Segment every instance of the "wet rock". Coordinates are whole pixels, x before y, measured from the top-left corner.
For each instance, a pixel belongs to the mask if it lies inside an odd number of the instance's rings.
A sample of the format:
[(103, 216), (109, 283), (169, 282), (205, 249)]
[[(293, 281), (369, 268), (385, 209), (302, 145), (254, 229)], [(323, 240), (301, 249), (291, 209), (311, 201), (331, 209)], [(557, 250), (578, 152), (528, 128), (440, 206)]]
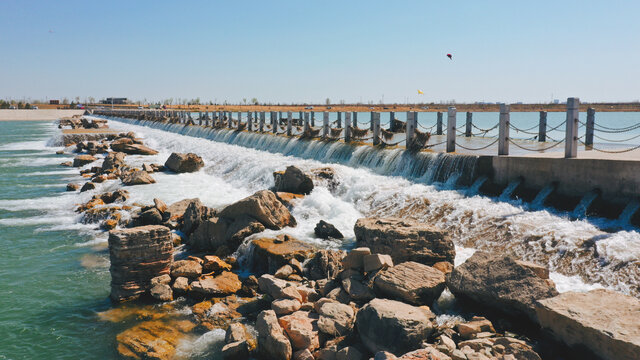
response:
[(135, 171), (123, 177), (122, 181), (124, 185), (132, 186), (135, 185), (151, 184), (156, 182), (154, 178), (146, 172), (139, 170), (140, 171)]
[(221, 350), (223, 359), (228, 360), (243, 360), (249, 358), (249, 352), (247, 346), (247, 342), (243, 341), (234, 342), (228, 343), (223, 346)]
[[(398, 360), (451, 360), (451, 357), (441, 352), (432, 346), (430, 345), (426, 347), (421, 349), (415, 350), (405, 354), (398, 358)], [(479, 360), (484, 358), (471, 358), (469, 359)]]
[(153, 173), (155, 170), (152, 166), (146, 163), (145, 162), (142, 166), (142, 170), (147, 172), (149, 173)]
[(371, 254), (369, 255), (365, 255), (363, 259), (363, 267), (365, 272), (368, 273), (376, 271), (382, 269), (386, 269), (393, 266), (393, 261), (390, 255), (382, 254)]
[(535, 311), (535, 301), (559, 295), (554, 284), (550, 280), (541, 278), (530, 268), (522, 265), (514, 258), (510, 256), (498, 256), (480, 251), (477, 252), (463, 264), (455, 268), (446, 278), (446, 285), (457, 298), (467, 299), (512, 316), (527, 315), (532, 322), (537, 322)]
[(461, 337), (468, 340), (474, 338), (474, 335), (484, 332), (495, 333), (495, 330), (491, 322), (485, 318), (481, 317), (474, 317), (471, 321), (464, 323), (460, 323), (456, 325), (457, 330)]
[(283, 241), (276, 239), (261, 238), (251, 241), (254, 247), (253, 266), (256, 271), (273, 273), (280, 268), (288, 264), (293, 259), (303, 261), (314, 253), (315, 247), (307, 243), (294, 239)]
[(304, 272), (307, 277), (312, 280), (317, 280), (330, 278), (334, 278), (342, 269), (342, 260), (346, 254), (342, 251), (328, 250), (318, 250), (313, 256), (306, 265)]
[(196, 325), (188, 320), (180, 320), (168, 322), (162, 320), (144, 321), (143, 322), (117, 335), (116, 339), (117, 345), (117, 351), (122, 358), (131, 359), (151, 359), (166, 360), (173, 359), (175, 355), (177, 346)]
[(71, 161), (66, 161), (59, 164), (62, 166), (69, 167), (73, 167), (73, 162)]
[(332, 238), (336, 239), (340, 239), (344, 238), (343, 234), (333, 225), (324, 221), (325, 220), (320, 220), (316, 225), (314, 229), (315, 236), (319, 238), (326, 239)]
[(366, 358), (365, 357), (362, 352), (355, 347), (353, 346), (347, 346), (338, 351), (336, 355), (336, 360), (363, 360)]
[(165, 274), (158, 276), (151, 279), (150, 284), (152, 286), (154, 286), (158, 284), (168, 284), (171, 282), (171, 278), (170, 275), (166, 274)]
[(290, 314), (299, 310), (302, 305), (300, 301), (293, 299), (276, 299), (271, 304), (271, 309), (275, 312), (277, 316), (281, 316)]
[(168, 274), (173, 257), (172, 253), (173, 247), (170, 237), (168, 228), (161, 226), (144, 226), (135, 228), (111, 231), (108, 238), (110, 256), (111, 290), (111, 298), (116, 301), (120, 301), (138, 298), (149, 289), (151, 279), (159, 275)]
[(537, 301), (537, 316), (542, 327), (548, 330), (558, 339), (570, 346), (580, 345), (589, 349), (604, 359), (636, 359), (640, 353), (640, 301), (635, 298), (609, 290), (599, 289), (584, 293), (572, 292), (563, 293), (555, 297)]
[(207, 273), (211, 272), (218, 273), (224, 271), (231, 271), (232, 267), (231, 265), (222, 260), (217, 256), (212, 255), (204, 256), (203, 271)]
[(296, 300), (302, 303), (304, 298), (302, 296), (295, 286), (284, 280), (276, 278), (272, 275), (264, 274), (258, 280), (258, 285), (261, 292), (268, 294), (275, 299), (291, 299)]
[(144, 211), (136, 218), (135, 223), (140, 226), (147, 225), (158, 225), (162, 224), (162, 214), (155, 208), (151, 208), (145, 211)]
[(295, 200), (304, 198), (304, 195), (285, 192), (275, 192), (277, 199), (284, 205), (288, 208), (292, 208), (295, 204)]
[(275, 277), (282, 279), (286, 279), (291, 275), (295, 272), (294, 271), (293, 268), (289, 265), (288, 264), (283, 266), (274, 273)]
[(240, 216), (233, 219), (218, 217), (213, 217), (202, 221), (188, 239), (188, 244), (194, 249), (215, 251), (222, 247), (226, 247), (234, 251), (242, 242), (247, 236), (264, 231), (265, 227), (260, 222), (253, 218), (248, 216)]
[(232, 219), (242, 216), (248, 216), (258, 221), (268, 229), (277, 230), (287, 226), (295, 226), (296, 222), (294, 218), (288, 210), (277, 199), (274, 193), (267, 190), (259, 191), (252, 195), (226, 207), (220, 213), (218, 217)]
[(79, 184), (69, 183), (66, 187), (66, 191), (75, 191), (79, 189), (80, 187), (80, 185)]
[(352, 278), (347, 278), (342, 280), (342, 286), (346, 293), (349, 294), (350, 298), (359, 303), (363, 303), (375, 298), (375, 294), (372, 289), (365, 285), (360, 281), (356, 279)]
[(130, 196), (129, 192), (127, 190), (123, 189), (118, 189), (118, 190), (101, 194), (100, 197), (105, 204), (110, 204), (116, 202), (125, 202)]
[(153, 199), (154, 205), (154, 206), (160, 213), (164, 214), (165, 211), (167, 211), (167, 207), (168, 208), (165, 202), (160, 199), (156, 198)]
[(319, 336), (317, 326), (316, 327), (317, 320), (316, 316), (308, 312), (298, 311), (290, 315), (284, 316), (278, 319), (279, 324), (285, 331), (291, 342), (293, 349), (298, 350), (307, 349), (312, 351), (320, 347)]
[(192, 202), (196, 202), (201, 204), (199, 198), (194, 198), (192, 199), (184, 199), (180, 201), (173, 203), (166, 208), (163, 212), (163, 220), (167, 221), (168, 220), (176, 220), (184, 217), (184, 214), (187, 208)]
[(202, 273), (202, 268), (201, 264), (196, 261), (190, 260), (180, 260), (174, 262), (171, 267), (171, 275), (173, 278), (184, 277), (191, 279), (198, 278)]
[(275, 313), (271, 310), (264, 310), (258, 316), (256, 322), (256, 329), (258, 333), (258, 347), (259, 351), (264, 357), (272, 359), (280, 359), (287, 360), (291, 359), (292, 353), (292, 347), (288, 338), (284, 335), (284, 331), (279, 323)]
[(150, 291), (150, 295), (155, 299), (159, 301), (169, 301), (173, 300), (173, 293), (171, 288), (168, 284), (164, 284), (160, 283), (161, 284), (156, 284), (151, 287)]
[(443, 273), (433, 268), (426, 265), (414, 262), (404, 262), (381, 272), (374, 280), (374, 287), (377, 293), (383, 296), (403, 301), (415, 305), (431, 305), (440, 295), (445, 287), (445, 277)]
[(452, 263), (443, 261), (444, 262), (440, 262), (436, 263), (432, 266), (433, 268), (438, 270), (445, 274), (449, 274), (454, 269), (454, 265)]
[(240, 290), (242, 286), (242, 284), (236, 274), (231, 272), (225, 272), (213, 278), (208, 277), (191, 283), (191, 292), (205, 296), (224, 296), (233, 294)]
[(359, 311), (356, 318), (356, 326), (363, 344), (373, 353), (380, 351), (388, 351), (394, 354), (399, 355), (420, 347), (421, 343), (432, 333), (434, 327), (432, 323), (433, 314), (423, 307), (415, 307), (398, 301), (383, 299), (374, 299)]
[(446, 232), (435, 227), (411, 220), (392, 218), (379, 219), (375, 218), (361, 218), (356, 223), (354, 229), (358, 246), (365, 246), (370, 248), (373, 253), (390, 254), (395, 262), (413, 261), (429, 265), (442, 261), (453, 262), (455, 255), (455, 246)]
[(216, 213), (214, 209), (210, 209), (202, 204), (199, 199), (194, 199), (196, 200), (190, 202), (184, 212), (183, 219), (183, 224), (182, 231), (188, 235), (192, 233), (203, 221), (215, 216)]
[(93, 182), (86, 182), (82, 187), (80, 190), (80, 192), (83, 192), (93, 190), (97, 187), (96, 186)]
[(314, 186), (311, 177), (303, 172), (295, 166), (288, 166), (284, 172), (274, 172), (275, 191), (282, 192), (287, 192), (297, 194), (308, 194), (312, 191)]
[(97, 160), (97, 158), (91, 155), (77, 155), (73, 160), (73, 167), (81, 167), (85, 165), (93, 162)]
[(164, 166), (172, 171), (178, 173), (193, 172), (197, 171), (203, 167), (204, 163), (201, 157), (193, 153), (189, 153), (185, 154), (181, 153), (172, 153), (165, 163)]
[(111, 142), (111, 148), (115, 151), (125, 153), (131, 155), (155, 155), (159, 152), (146, 146), (141, 144), (129, 144), (115, 143)]
[(326, 299), (315, 309), (319, 315), (319, 319), (317, 325), (320, 331), (334, 337), (346, 335), (350, 332), (353, 327), (355, 316), (354, 309), (350, 306)]
[(314, 357), (312, 353), (307, 349), (302, 349), (304, 350), (299, 350), (295, 352), (294, 351), (293, 358), (295, 360), (314, 360)]
[(102, 171), (104, 172), (121, 168), (125, 165), (125, 160), (126, 154), (121, 152), (110, 152), (105, 158), (102, 165)]

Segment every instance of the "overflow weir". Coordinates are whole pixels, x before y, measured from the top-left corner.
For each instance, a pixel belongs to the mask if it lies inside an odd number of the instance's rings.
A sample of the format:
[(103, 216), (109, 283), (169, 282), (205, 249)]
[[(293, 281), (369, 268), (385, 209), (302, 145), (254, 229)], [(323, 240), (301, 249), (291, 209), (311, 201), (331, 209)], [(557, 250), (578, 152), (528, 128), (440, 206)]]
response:
[[(408, 113), (406, 123), (390, 119), (390, 129), (396, 127), (406, 134), (404, 139), (396, 142), (380, 127), (380, 113), (372, 113), (370, 126), (358, 128), (357, 114), (345, 113), (344, 126), (339, 114), (337, 128), (332, 128), (325, 112), (319, 127), (315, 127), (314, 116), (304, 112), (294, 119), (291, 112), (284, 114), (272, 112), (267, 123), (265, 113), (240, 113), (222, 112), (198, 114), (194, 119), (191, 113), (178, 111), (136, 110), (94, 110), (93, 114), (133, 124), (250, 148), (328, 163), (335, 163), (355, 167), (365, 167), (381, 175), (400, 176), (416, 182), (443, 186), (447, 188), (470, 188), (473, 192), (506, 200), (519, 199), (537, 206), (549, 206), (566, 212), (569, 217), (593, 216), (624, 220), (628, 224), (640, 227), (640, 213), (637, 205), (640, 186), (640, 160), (601, 158), (578, 158), (575, 146), (567, 145), (564, 158), (561, 153), (545, 153), (534, 156), (520, 156), (508, 155), (508, 143), (518, 144), (508, 137), (509, 125), (508, 106), (502, 108), (500, 118), (501, 132), (493, 143), (500, 142), (499, 155), (463, 154), (459, 152), (433, 152), (428, 144), (430, 133), (426, 137), (426, 141), (420, 138), (416, 113)], [(447, 148), (456, 144), (455, 125), (447, 127)], [(577, 113), (569, 108), (567, 117), (575, 116), (575, 127), (567, 126), (567, 133), (575, 132), (578, 125)], [(573, 136), (573, 141), (576, 145), (580, 138)], [(541, 114), (541, 129), (543, 124), (543, 114)], [(398, 146), (403, 141), (405, 146)]]

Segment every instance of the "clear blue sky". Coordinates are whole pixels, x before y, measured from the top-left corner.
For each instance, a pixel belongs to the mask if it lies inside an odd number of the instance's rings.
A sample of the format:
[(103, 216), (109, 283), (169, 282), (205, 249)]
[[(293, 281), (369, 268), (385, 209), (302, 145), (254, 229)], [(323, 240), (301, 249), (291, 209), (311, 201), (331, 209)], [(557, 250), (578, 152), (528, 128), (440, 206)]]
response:
[[(631, 101), (640, 99), (640, 1), (387, 1), (138, 1), (56, 1), (0, 0), (0, 98), (59, 98), (120, 96), (135, 99), (195, 98), (235, 102), (256, 97), (259, 101), (282, 102), (366, 101), (380, 102), (429, 101), (543, 101), (577, 95), (584, 101)], [(423, 90), (425, 95), (417, 96), (417, 89)], [(445, 56), (453, 53), (453, 62)]]

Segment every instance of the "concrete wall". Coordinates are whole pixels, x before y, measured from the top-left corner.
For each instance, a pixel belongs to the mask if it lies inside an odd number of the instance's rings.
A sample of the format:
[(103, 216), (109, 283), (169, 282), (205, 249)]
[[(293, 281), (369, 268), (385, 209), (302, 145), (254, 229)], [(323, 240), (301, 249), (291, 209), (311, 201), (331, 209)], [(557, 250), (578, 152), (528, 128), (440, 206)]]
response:
[(602, 190), (602, 197), (608, 201), (619, 203), (627, 203), (640, 195), (640, 161), (584, 159), (543, 158), (508, 156), (492, 156), (487, 158), (491, 158), (492, 176), (495, 183), (505, 185), (519, 177), (524, 178), (524, 187), (540, 189), (553, 182), (558, 182), (557, 192), (564, 195), (580, 197), (594, 189)]
[(0, 109), (0, 121), (13, 121), (11, 120), (30, 121), (55, 120), (64, 117), (70, 117), (77, 114), (81, 115), (84, 114), (85, 110), (69, 110), (47, 109), (38, 110), (26, 109)]

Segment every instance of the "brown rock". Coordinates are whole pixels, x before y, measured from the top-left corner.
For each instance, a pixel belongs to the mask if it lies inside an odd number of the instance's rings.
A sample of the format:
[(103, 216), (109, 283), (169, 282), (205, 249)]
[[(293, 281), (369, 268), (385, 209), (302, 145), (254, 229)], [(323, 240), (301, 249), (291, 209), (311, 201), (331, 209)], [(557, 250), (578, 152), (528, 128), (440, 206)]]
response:
[(184, 212), (183, 219), (183, 225), (182, 230), (185, 234), (189, 235), (204, 221), (215, 216), (216, 211), (205, 206), (201, 203), (199, 199), (195, 199), (190, 202)]
[(343, 239), (344, 237), (342, 233), (333, 225), (321, 219), (316, 225), (314, 229), (315, 236), (319, 238), (326, 239), (332, 238), (337, 239)]
[(276, 299), (271, 304), (271, 309), (275, 312), (277, 316), (281, 316), (290, 314), (297, 311), (301, 308), (301, 302), (297, 300), (291, 299)]
[(374, 286), (376, 293), (380, 294), (384, 297), (388, 297), (406, 302), (415, 305), (431, 305), (440, 295), (445, 287), (445, 277), (443, 273), (433, 268), (426, 265), (414, 262), (405, 262), (381, 272), (375, 279)]
[(189, 289), (189, 282), (188, 278), (184, 277), (179, 277), (177, 278), (176, 278), (172, 286), (172, 289), (177, 293), (182, 294), (186, 293)]
[(309, 279), (314, 280), (333, 278), (342, 270), (342, 260), (346, 254), (342, 251), (328, 250), (318, 250), (308, 262), (305, 269), (305, 274)]
[(163, 213), (163, 220), (175, 220), (183, 217), (186, 210), (189, 205), (193, 202), (201, 202), (197, 197), (193, 199), (185, 199), (174, 203), (168, 206), (166, 210)]
[(248, 216), (240, 216), (233, 219), (218, 217), (210, 218), (201, 222), (189, 238), (188, 243), (192, 248), (202, 250), (217, 251), (223, 247), (234, 250), (238, 247), (247, 236), (264, 231), (265, 227), (258, 221)]
[(353, 327), (355, 316), (354, 309), (350, 306), (324, 298), (316, 310), (319, 315), (319, 319), (317, 325), (320, 331), (332, 336), (340, 336), (347, 335)]
[(150, 176), (147, 172), (143, 171), (135, 171), (123, 177), (122, 181), (124, 185), (133, 186), (131, 185), (136, 185), (151, 184), (156, 182), (154, 178)]
[(154, 206), (159, 212), (164, 214), (168, 207), (167, 207), (166, 203), (159, 199), (157, 198), (153, 198)]
[(604, 359), (637, 359), (640, 351), (640, 301), (635, 298), (609, 290), (599, 289), (584, 293), (570, 292), (564, 293), (554, 297), (538, 301), (536, 312), (541, 326), (550, 331), (559, 339), (570, 346), (580, 345), (589, 349), (595, 354)]
[(366, 255), (363, 259), (363, 263), (364, 271), (367, 273), (382, 269), (386, 269), (393, 266), (393, 261), (390, 255), (382, 254), (372, 254)]
[(182, 153), (172, 153), (165, 163), (164, 166), (172, 171), (177, 172), (175, 173), (193, 172), (197, 171), (203, 167), (204, 163), (201, 157), (195, 154), (191, 153), (184, 154)]
[(278, 200), (285, 206), (289, 208), (290, 208), (294, 206), (296, 202), (295, 200), (304, 198), (304, 195), (285, 192), (276, 192), (275, 194)]
[(455, 268), (447, 277), (446, 282), (447, 286), (456, 297), (471, 300), (484, 306), (492, 307), (497, 310), (510, 315), (527, 315), (531, 321), (536, 322), (535, 301), (556, 296), (558, 293), (553, 283), (548, 280), (540, 278), (533, 270), (518, 263), (516, 259), (510, 256), (498, 256), (481, 251), (477, 252), (463, 264)]
[(338, 351), (336, 355), (336, 360), (363, 360), (366, 358), (365, 357), (360, 350), (353, 346), (347, 346)]
[(91, 155), (77, 155), (73, 160), (73, 167), (81, 167), (85, 165), (93, 162), (97, 160), (97, 158)]
[(128, 300), (137, 298), (149, 289), (151, 279), (159, 275), (168, 274), (173, 255), (173, 247), (169, 234), (169, 229), (163, 226), (145, 226), (134, 228), (110, 231), (109, 240), (111, 283), (111, 298), (116, 301)]
[(477, 334), (485, 332), (495, 333), (495, 329), (490, 321), (484, 318), (480, 317), (475, 317), (471, 321), (464, 323), (460, 323), (456, 325), (457, 330), (461, 337), (468, 340), (473, 338)]
[(175, 278), (180, 277), (185, 277), (190, 279), (194, 279), (199, 277), (202, 273), (202, 267), (197, 261), (189, 260), (180, 260), (174, 262), (171, 267), (171, 276)]
[(231, 272), (223, 272), (223, 273), (213, 278), (208, 277), (204, 279), (192, 282), (191, 285), (191, 292), (205, 296), (224, 296), (233, 294), (240, 290), (242, 286), (242, 284), (236, 274)]
[(83, 192), (93, 190), (96, 188), (95, 184), (92, 182), (88, 182), (84, 184), (81, 189), (80, 192)]
[(264, 310), (258, 316), (256, 322), (256, 329), (258, 333), (258, 348), (261, 354), (266, 358), (287, 360), (291, 359), (292, 353), (292, 347), (288, 338), (284, 335), (284, 331), (279, 323), (275, 313), (271, 310)]
[(121, 152), (132, 155), (155, 155), (159, 152), (155, 150), (141, 144), (117, 144), (111, 143), (111, 147), (114, 151)]
[(296, 226), (296, 221), (290, 213), (277, 199), (274, 193), (267, 190), (259, 191), (252, 195), (226, 207), (220, 212), (219, 216), (226, 218), (233, 219), (243, 215), (249, 216), (255, 219), (261, 223), (268, 229), (278, 230), (286, 226)]
[(211, 272), (218, 273), (224, 271), (231, 271), (232, 267), (231, 265), (222, 260), (217, 256), (212, 255), (208, 255), (204, 257), (203, 271), (207, 273)]
[(442, 262), (438, 262), (433, 265), (433, 268), (438, 270), (445, 274), (449, 274), (454, 268), (453, 264), (449, 262), (444, 261)]
[(66, 191), (75, 191), (79, 189), (80, 187), (80, 185), (79, 184), (69, 183), (66, 187)]
[(129, 359), (149, 359), (168, 360), (174, 358), (177, 346), (195, 326), (192, 322), (185, 320), (167, 322), (160, 320), (152, 320), (143, 322), (117, 335), (116, 339), (118, 352), (121, 357)]
[(283, 266), (287, 265), (293, 258), (299, 261), (303, 261), (308, 257), (312, 255), (315, 249), (312, 245), (293, 239), (283, 242), (278, 239), (261, 238), (251, 241), (254, 247), (253, 266), (257, 271), (267, 272), (272, 273)]
[(150, 295), (155, 299), (159, 301), (169, 301), (173, 300), (173, 293), (171, 288), (168, 284), (164, 284), (160, 283), (152, 286), (150, 290)]
[(125, 160), (126, 154), (119, 152), (110, 152), (105, 158), (102, 165), (102, 171), (105, 172), (114, 169), (119, 169), (125, 165)]
[(356, 325), (363, 344), (373, 353), (380, 351), (388, 351), (398, 355), (417, 348), (432, 333), (434, 326), (431, 321), (433, 314), (424, 308), (416, 307), (398, 301), (382, 299), (374, 299), (359, 311), (356, 318)]
[(305, 349), (312, 351), (319, 348), (319, 338), (316, 324), (317, 318), (309, 312), (298, 311), (292, 314), (284, 316), (278, 319), (279, 324), (285, 331), (289, 338), (294, 349), (298, 350)]
[(294, 299), (302, 303), (303, 299), (302, 294), (298, 291), (296, 287), (284, 280), (276, 278), (274, 276), (267, 274), (263, 274), (258, 280), (258, 285), (261, 292), (268, 294), (275, 299)]
[(359, 270), (364, 268), (364, 257), (371, 254), (371, 250), (366, 247), (361, 247), (352, 249), (342, 261), (342, 266), (346, 269), (354, 269)]
[(279, 192), (286, 192), (298, 194), (308, 194), (312, 191), (314, 186), (311, 177), (303, 172), (295, 166), (288, 166), (284, 172), (274, 172), (275, 190)]
[(455, 246), (446, 232), (425, 224), (410, 220), (395, 218), (380, 219), (376, 218), (361, 218), (356, 223), (354, 229), (358, 246), (370, 248), (373, 253), (390, 254), (394, 262), (398, 263), (408, 261), (414, 261), (428, 265), (432, 265), (440, 261), (446, 261), (453, 262), (455, 255)]

